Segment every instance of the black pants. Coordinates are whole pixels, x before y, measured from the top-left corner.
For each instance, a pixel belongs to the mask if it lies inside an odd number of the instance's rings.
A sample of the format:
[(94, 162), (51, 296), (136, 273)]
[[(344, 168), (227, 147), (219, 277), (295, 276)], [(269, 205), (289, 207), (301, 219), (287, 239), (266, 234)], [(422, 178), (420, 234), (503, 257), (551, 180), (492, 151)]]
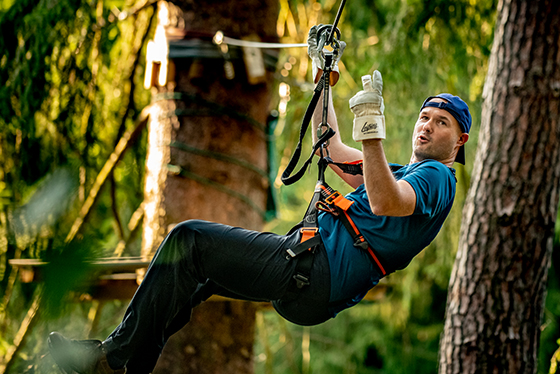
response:
[(299, 242), (301, 236), (298, 232), (285, 236), (269, 233), (262, 233), (205, 221), (193, 220), (178, 224), (164, 240), (155, 255), (143, 281), (128, 307), (122, 322), (105, 341), (108, 349), (108, 362), (115, 368), (126, 365), (129, 374), (151, 373), (168, 338), (184, 326), (190, 319), (191, 309), (214, 294), (245, 300), (258, 301), (274, 301), (274, 306), (283, 317), (297, 324), (308, 325), (318, 324), (330, 318), (327, 308), (330, 294), (330, 271), (325, 251), (321, 248), (314, 255), (314, 263), (311, 273), (311, 284), (294, 293), (295, 282), (292, 278), (297, 260), (286, 259), (286, 250)]

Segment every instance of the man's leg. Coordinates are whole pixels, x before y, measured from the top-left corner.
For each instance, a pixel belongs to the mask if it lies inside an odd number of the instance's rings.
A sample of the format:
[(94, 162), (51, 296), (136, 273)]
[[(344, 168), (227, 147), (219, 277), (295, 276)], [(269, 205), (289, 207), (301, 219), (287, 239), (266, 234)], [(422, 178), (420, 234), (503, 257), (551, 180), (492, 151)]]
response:
[[(164, 338), (166, 342), (171, 336), (182, 328), (190, 321), (192, 309), (205, 301), (213, 295), (218, 295), (234, 299), (239, 299), (251, 301), (268, 301), (263, 299), (256, 299), (243, 297), (227, 290), (210, 280), (203, 284), (199, 284), (196, 290), (190, 300), (169, 324), (164, 333)], [(153, 355), (147, 355), (146, 352), (137, 352), (134, 356), (130, 357), (126, 365), (128, 374), (135, 373), (135, 374), (148, 373), (147, 368), (154, 368), (159, 357), (159, 352), (153, 352)], [(123, 366), (122, 362), (111, 363), (115, 367)]]
[[(179, 321), (188, 321), (193, 302), (193, 296), (198, 288), (209, 280), (226, 290), (248, 299), (272, 300), (281, 298), (285, 293), (291, 281), (296, 262), (287, 260), (285, 250), (298, 242), (300, 235), (282, 236), (270, 233), (261, 233), (208, 222), (194, 220), (178, 224), (166, 238), (156, 253), (143, 281), (126, 312), (123, 321), (104, 343), (109, 364), (114, 370), (127, 364), (131, 358), (138, 359), (147, 373), (151, 371), (169, 335), (181, 327)], [(136, 362), (127, 366), (138, 366)]]

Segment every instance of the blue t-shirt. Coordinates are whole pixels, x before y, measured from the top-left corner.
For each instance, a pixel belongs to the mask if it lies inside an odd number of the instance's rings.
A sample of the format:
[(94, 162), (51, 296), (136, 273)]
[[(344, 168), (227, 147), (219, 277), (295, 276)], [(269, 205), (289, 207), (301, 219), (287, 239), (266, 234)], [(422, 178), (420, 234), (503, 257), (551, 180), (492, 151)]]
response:
[[(355, 202), (349, 208), (348, 213), (375, 252), (385, 268), (388, 272), (405, 268), (415, 256), (427, 246), (437, 235), (453, 204), (456, 182), (454, 170), (435, 160), (424, 160), (424, 161), (403, 166), (393, 173), (396, 180), (405, 180), (412, 186), (416, 194), (416, 205), (414, 214), (404, 217), (375, 216), (371, 211), (365, 188), (363, 184), (345, 197)], [(328, 213), (320, 213), (319, 218), (319, 231), (327, 252), (331, 274), (331, 290), (330, 303), (334, 306), (330, 309), (334, 317), (339, 311), (358, 303), (372, 287), (378, 283), (382, 276), (379, 270), (371, 262), (366, 252), (353, 246), (353, 239), (339, 219)]]

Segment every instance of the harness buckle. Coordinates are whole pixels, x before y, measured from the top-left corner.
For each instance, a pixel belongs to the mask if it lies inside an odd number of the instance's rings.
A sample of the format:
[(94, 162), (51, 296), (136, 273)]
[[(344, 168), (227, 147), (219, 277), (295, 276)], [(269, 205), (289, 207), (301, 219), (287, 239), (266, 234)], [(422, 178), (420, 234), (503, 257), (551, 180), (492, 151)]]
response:
[(369, 247), (369, 244), (362, 235), (361, 235), (357, 237), (353, 245), (356, 247), (367, 251)]
[(333, 204), (338, 198), (342, 196), (338, 191), (334, 191), (334, 192), (325, 198), (325, 202), (330, 205), (331, 204)]
[(286, 259), (288, 259), (296, 257), (297, 255), (296, 253), (291, 250), (293, 249), (287, 249), (287, 251), (286, 251), (289, 255), (290, 257), (288, 257), (287, 255)]
[(301, 240), (300, 242), (304, 242), (309, 239), (313, 238), (317, 233), (318, 232), (318, 228), (316, 227), (302, 227), (300, 230), (300, 231), (302, 235)]
[(321, 201), (317, 201), (315, 205), (317, 209), (318, 210), (326, 212), (331, 214), (335, 216), (337, 216), (339, 215), (338, 211), (335, 211), (337, 210), (330, 207), (330, 206), (325, 203)]
[(302, 288), (310, 284), (309, 279), (309, 278), (305, 276), (300, 273), (298, 273), (294, 275), (293, 278), (296, 282), (297, 289), (298, 288)]
[(347, 199), (341, 194), (337, 191), (335, 191), (329, 195), (325, 198), (325, 202), (330, 205), (335, 205), (345, 211), (347, 211), (349, 208), (353, 203), (353, 201)]

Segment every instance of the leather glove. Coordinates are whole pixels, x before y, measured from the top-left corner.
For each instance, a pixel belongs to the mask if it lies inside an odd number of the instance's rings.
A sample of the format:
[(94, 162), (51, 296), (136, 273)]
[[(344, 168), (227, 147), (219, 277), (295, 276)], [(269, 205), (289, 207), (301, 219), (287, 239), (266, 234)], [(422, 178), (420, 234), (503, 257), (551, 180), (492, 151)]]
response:
[(372, 76), (366, 75), (362, 77), (363, 90), (359, 92), (349, 100), (350, 107), (355, 116), (353, 126), (353, 139), (356, 141), (362, 141), (366, 139), (385, 139), (385, 130), (384, 103), (382, 95), (383, 83), (381, 73), (376, 70)]
[[(318, 37), (318, 29), (324, 25), (320, 24), (311, 27), (309, 31), (307, 43), (308, 45), (308, 54), (312, 61), (312, 74), (314, 83), (317, 83), (321, 77), (325, 62), (322, 52), (320, 49)], [(329, 81), (331, 86), (333, 86), (339, 81), (339, 72), (338, 63), (341, 58), (346, 45), (345, 41), (339, 41), (340, 46), (338, 56), (336, 57)]]

